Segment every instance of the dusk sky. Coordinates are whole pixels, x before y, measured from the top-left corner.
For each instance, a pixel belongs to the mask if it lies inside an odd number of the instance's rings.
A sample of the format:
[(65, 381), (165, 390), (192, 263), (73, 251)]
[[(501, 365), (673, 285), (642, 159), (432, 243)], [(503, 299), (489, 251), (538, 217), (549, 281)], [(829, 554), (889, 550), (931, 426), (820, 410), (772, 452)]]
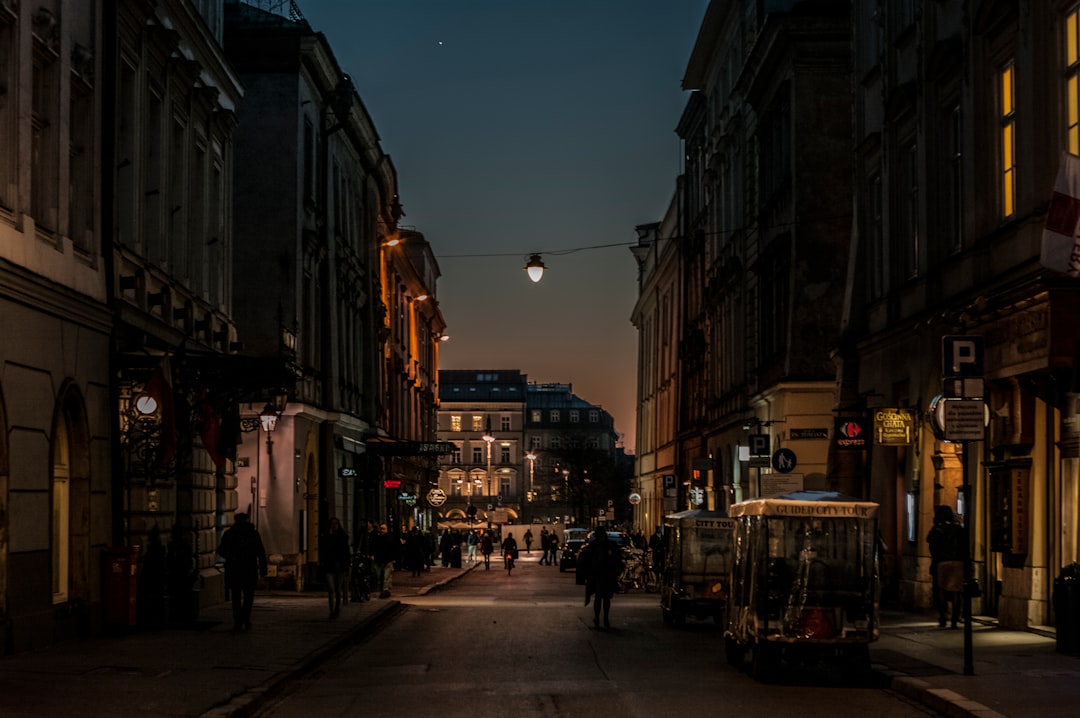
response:
[[(396, 170), (405, 216), (400, 224), (424, 233), (442, 269), (436, 293), (452, 339), (441, 346), (441, 369), (521, 369), (530, 381), (570, 383), (576, 395), (609, 411), (628, 452), (635, 449), (637, 333), (629, 319), (637, 296), (637, 267), (628, 247), (637, 241), (634, 226), (660, 220), (671, 199), (680, 167), (680, 144), (674, 130), (688, 97), (680, 85), (708, 0), (296, 0), (312, 28), (325, 34), (343, 70), (351, 75)], [(531, 283), (523, 269), (531, 253), (541, 253), (548, 270), (540, 284)]]

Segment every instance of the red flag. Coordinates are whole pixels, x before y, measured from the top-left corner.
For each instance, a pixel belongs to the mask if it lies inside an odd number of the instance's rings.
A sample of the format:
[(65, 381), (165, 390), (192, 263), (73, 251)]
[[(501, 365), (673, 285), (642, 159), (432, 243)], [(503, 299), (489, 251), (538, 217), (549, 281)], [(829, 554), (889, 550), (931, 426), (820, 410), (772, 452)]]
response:
[(221, 419), (208, 397), (208, 393), (204, 388), (199, 399), (199, 412), (201, 420), (201, 435), (203, 446), (210, 456), (215, 466), (219, 469), (223, 469), (227, 458), (221, 451)]
[(1043, 234), (1040, 261), (1043, 266), (1070, 276), (1080, 276), (1080, 157), (1064, 152), (1056, 181)]
[(171, 369), (168, 355), (161, 360), (146, 384), (145, 390), (157, 403), (162, 428), (161, 449), (158, 460), (162, 464), (167, 464), (174, 458), (177, 444), (177, 433), (174, 404)]

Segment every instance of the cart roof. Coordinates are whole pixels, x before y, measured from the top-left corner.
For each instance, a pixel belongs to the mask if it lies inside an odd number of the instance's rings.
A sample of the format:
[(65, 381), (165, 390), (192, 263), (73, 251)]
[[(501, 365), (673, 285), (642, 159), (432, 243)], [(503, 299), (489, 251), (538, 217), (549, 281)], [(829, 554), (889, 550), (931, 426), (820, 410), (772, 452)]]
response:
[(721, 528), (734, 529), (735, 523), (726, 512), (695, 509), (675, 513), (665, 516), (665, 524), (670, 525), (677, 524), (684, 527), (689, 526), (703, 528)]
[(784, 494), (747, 500), (730, 506), (727, 513), (731, 516), (778, 516), (826, 518), (833, 517), (872, 518), (876, 516), (878, 504), (835, 492), (821, 491), (797, 491)]

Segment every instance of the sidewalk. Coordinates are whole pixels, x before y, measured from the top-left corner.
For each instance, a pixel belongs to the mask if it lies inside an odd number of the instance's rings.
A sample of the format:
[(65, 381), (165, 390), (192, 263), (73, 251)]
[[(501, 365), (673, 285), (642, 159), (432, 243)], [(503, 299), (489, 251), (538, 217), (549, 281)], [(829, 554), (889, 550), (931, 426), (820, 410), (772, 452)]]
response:
[(887, 611), (883, 614), (881, 637), (871, 647), (871, 657), (877, 671), (887, 676), (892, 689), (941, 713), (954, 717), (975, 716), (982, 718), (1052, 718), (1078, 715), (1080, 703), (1080, 657), (1057, 653), (1056, 639), (1033, 632), (999, 629), (994, 619), (977, 617), (973, 622), (972, 653), (973, 676), (964, 675), (964, 629), (941, 629), (930, 615)]
[[(329, 620), (325, 593), (257, 593), (251, 631), (233, 634), (230, 607), (225, 603), (203, 609), (196, 627), (65, 642), (43, 650), (0, 658), (0, 713), (7, 718), (66, 714), (90, 718), (145, 716), (220, 718), (246, 715), (282, 687), (319, 664), (322, 659), (363, 636), (402, 608), (396, 597), (423, 595), (471, 570), (435, 567), (416, 579), (402, 571), (395, 572), (392, 598), (345, 605), (340, 618)], [(1053, 718), (1076, 715), (1080, 699), (1080, 658), (1057, 653), (1055, 640), (1035, 633), (998, 629), (990, 618), (976, 621), (973, 639), (974, 676), (963, 676), (963, 629), (939, 629), (931, 616), (886, 610), (883, 615), (881, 637), (870, 649), (875, 669), (891, 689), (942, 714), (955, 717)]]
[(406, 571), (394, 572), (392, 597), (345, 605), (338, 619), (330, 620), (325, 592), (257, 592), (250, 630), (237, 634), (232, 631), (231, 607), (227, 602), (202, 609), (195, 627), (64, 642), (42, 650), (0, 658), (0, 714), (6, 718), (68, 715), (90, 718), (141, 716), (222, 718), (247, 715), (259, 702), (336, 651), (371, 630), (402, 607), (395, 597), (422, 595), (464, 574), (471, 568), (454, 569), (437, 566), (415, 579)]

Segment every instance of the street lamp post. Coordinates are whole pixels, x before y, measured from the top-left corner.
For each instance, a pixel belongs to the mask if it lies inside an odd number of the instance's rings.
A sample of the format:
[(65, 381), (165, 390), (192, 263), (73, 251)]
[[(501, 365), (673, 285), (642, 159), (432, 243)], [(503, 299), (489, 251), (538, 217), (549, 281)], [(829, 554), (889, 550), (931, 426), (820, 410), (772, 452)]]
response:
[(492, 445), (495, 439), (489, 428), (482, 437), (487, 445), (487, 496), (486, 494), (487, 503), (486, 510), (487, 508), (488, 529), (490, 530), (492, 526), (491, 515), (492, 498), (491, 487), (492, 459)]
[[(526, 501), (531, 503), (535, 498), (534, 476), (535, 462), (537, 456), (533, 451), (529, 451), (526, 456), (526, 457), (529, 462), (529, 478), (528, 491), (526, 495)], [(530, 510), (530, 521), (532, 514)]]

